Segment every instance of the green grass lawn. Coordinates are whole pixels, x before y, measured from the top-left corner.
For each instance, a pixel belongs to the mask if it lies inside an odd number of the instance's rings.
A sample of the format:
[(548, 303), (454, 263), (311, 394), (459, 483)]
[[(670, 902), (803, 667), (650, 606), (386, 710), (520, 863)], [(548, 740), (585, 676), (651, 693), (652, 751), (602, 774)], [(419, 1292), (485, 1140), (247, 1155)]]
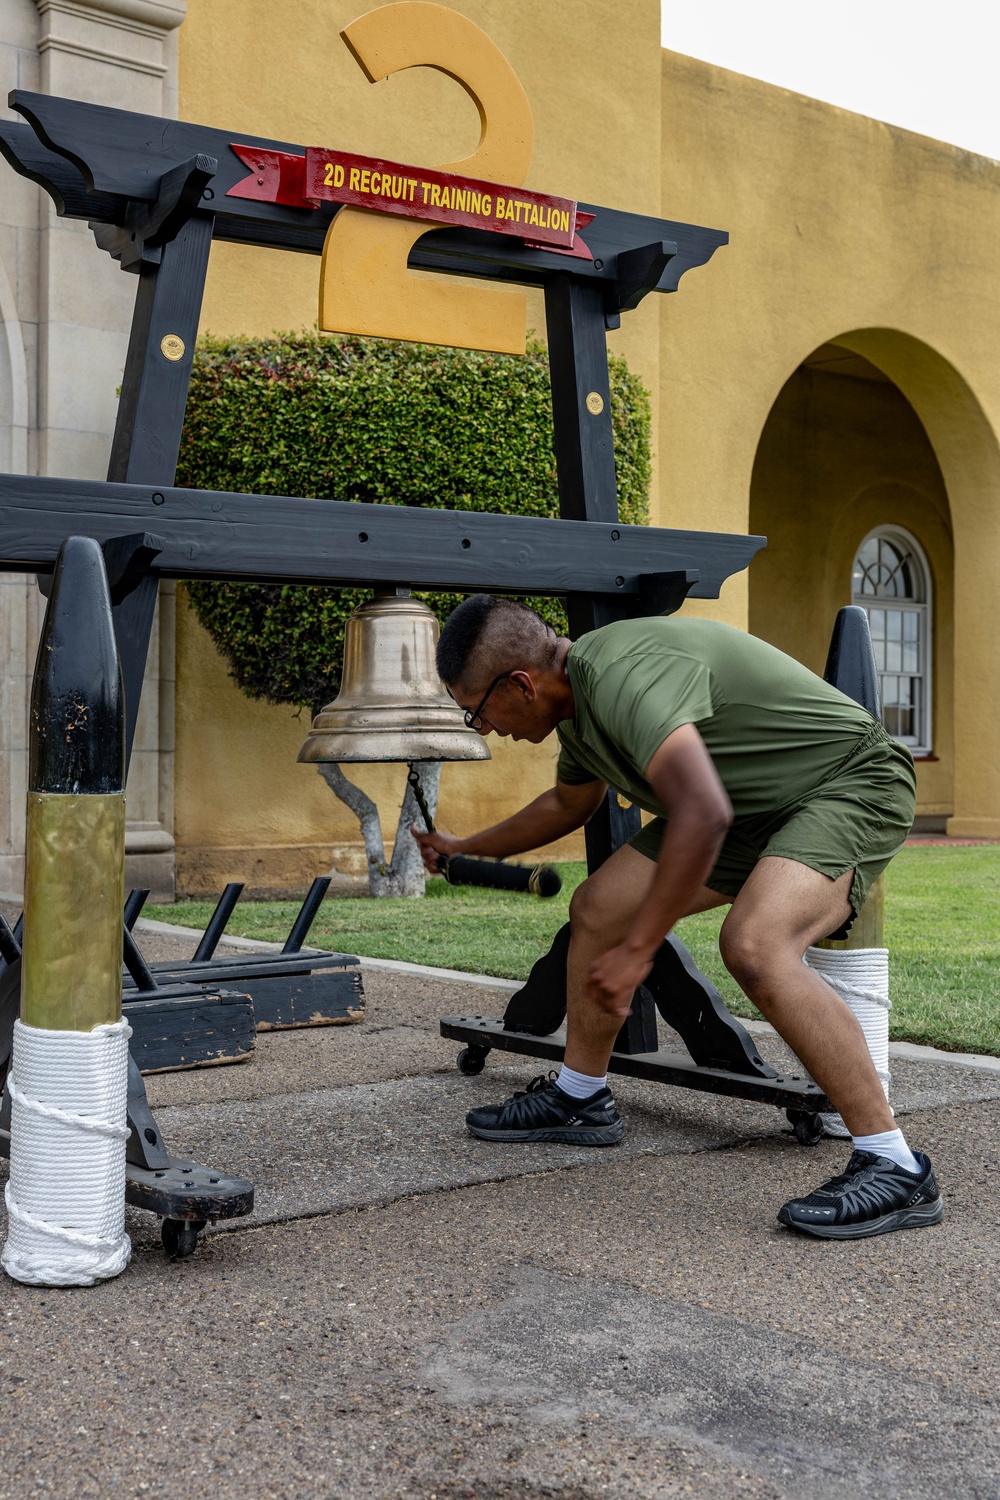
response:
[[(886, 876), (886, 942), (890, 950), (891, 1034), (894, 1039), (917, 1041), (951, 1050), (1000, 1053), (1000, 845), (973, 847), (913, 847), (901, 852)], [(562, 864), (562, 893), (549, 899), (469, 887), (451, 887), (441, 880), (430, 881), (426, 900), (333, 899), (323, 903), (309, 937), (311, 944), (357, 953), (510, 978), (523, 978), (566, 918), (569, 897), (585, 872), (582, 864)], [(707, 975), (716, 983), (733, 1012), (747, 1017), (757, 1014), (721, 966), (716, 939), (725, 908), (679, 923), (678, 931)], [(299, 906), (296, 902), (242, 903), (238, 906), (227, 928), (232, 935), (283, 941)], [(148, 914), (181, 925), (204, 927), (212, 910), (211, 903), (187, 902), (147, 909)]]

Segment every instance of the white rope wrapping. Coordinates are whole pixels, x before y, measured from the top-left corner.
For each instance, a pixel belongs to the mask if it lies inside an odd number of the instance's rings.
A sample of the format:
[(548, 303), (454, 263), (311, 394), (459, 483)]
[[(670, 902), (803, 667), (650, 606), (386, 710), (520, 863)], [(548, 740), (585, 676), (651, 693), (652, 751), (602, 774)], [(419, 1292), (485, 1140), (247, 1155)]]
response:
[[(889, 1039), (888, 1014), (891, 1007), (889, 995), (888, 950), (883, 948), (838, 950), (809, 947), (803, 960), (828, 983), (850, 1007), (861, 1025), (870, 1055), (888, 1100), (890, 1080), (888, 1047)], [(841, 1138), (850, 1138), (850, 1132), (838, 1113), (825, 1113), (820, 1116), (827, 1134)]]
[(12, 1065), (6, 1084), (11, 1100), (10, 1178), (5, 1190), (9, 1224), (0, 1264), (15, 1281), (48, 1286), (83, 1286), (119, 1275), (128, 1262), (132, 1246), (124, 1228), (125, 1158), (129, 1024), (124, 1020), (86, 1032), (46, 1030), (15, 1021)]

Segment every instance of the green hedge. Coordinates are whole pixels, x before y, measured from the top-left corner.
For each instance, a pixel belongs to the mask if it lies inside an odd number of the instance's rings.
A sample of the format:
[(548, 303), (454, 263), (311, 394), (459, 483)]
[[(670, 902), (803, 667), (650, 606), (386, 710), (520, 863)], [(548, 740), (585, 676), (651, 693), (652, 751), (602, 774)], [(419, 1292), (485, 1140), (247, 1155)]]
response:
[[(336, 338), (312, 334), (240, 342), (210, 338), (200, 341), (194, 363), (177, 475), (178, 486), (352, 501), (545, 516), (558, 515), (548, 364), (544, 346), (533, 340), (523, 358), (356, 337)], [(231, 675), (248, 696), (317, 709), (338, 692), (344, 621), (371, 590), (214, 583), (190, 584), (189, 601), (229, 664)], [(648, 393), (621, 358), (611, 357), (611, 401), (621, 518), (643, 524), (648, 513), (650, 411)], [(531, 601), (562, 634), (566, 623), (558, 600)], [(455, 606), (458, 596), (422, 594), (443, 621)]]

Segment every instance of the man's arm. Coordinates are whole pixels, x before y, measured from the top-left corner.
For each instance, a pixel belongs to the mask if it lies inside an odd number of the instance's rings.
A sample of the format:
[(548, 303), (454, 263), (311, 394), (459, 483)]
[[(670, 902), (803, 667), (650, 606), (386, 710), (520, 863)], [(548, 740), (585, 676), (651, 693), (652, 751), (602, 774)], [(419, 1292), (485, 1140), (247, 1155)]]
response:
[(442, 833), (426, 833), (413, 826), (412, 831), (419, 844), (426, 868), (433, 874), (439, 871), (438, 855), (460, 854), (500, 858), (529, 851), (559, 839), (583, 826), (602, 803), (607, 790), (604, 782), (594, 781), (576, 785), (559, 782), (521, 810), (496, 825), (464, 838), (458, 838)]
[(607, 1010), (627, 1016), (633, 992), (648, 974), (653, 956), (676, 921), (688, 911), (693, 896), (704, 885), (714, 865), (733, 816), (731, 804), (696, 726), (689, 724), (679, 727), (662, 742), (650, 761), (645, 775), (667, 815), (667, 825), (650, 890), (636, 913), (627, 939), (592, 964), (589, 984), (594, 998)]

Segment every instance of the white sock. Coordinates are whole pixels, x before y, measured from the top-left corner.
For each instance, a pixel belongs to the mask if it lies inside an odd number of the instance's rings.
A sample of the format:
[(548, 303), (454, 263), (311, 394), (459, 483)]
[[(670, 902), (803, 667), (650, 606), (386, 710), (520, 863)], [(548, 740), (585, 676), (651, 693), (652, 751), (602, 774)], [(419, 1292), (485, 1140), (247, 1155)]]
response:
[(855, 1149), (874, 1153), (889, 1159), (907, 1171), (916, 1174), (920, 1173), (920, 1165), (907, 1144), (902, 1131), (898, 1129), (866, 1136), (853, 1136), (853, 1145)]
[(563, 1063), (556, 1081), (557, 1087), (574, 1099), (588, 1099), (607, 1085), (607, 1075), (598, 1078), (580, 1073), (568, 1068)]

